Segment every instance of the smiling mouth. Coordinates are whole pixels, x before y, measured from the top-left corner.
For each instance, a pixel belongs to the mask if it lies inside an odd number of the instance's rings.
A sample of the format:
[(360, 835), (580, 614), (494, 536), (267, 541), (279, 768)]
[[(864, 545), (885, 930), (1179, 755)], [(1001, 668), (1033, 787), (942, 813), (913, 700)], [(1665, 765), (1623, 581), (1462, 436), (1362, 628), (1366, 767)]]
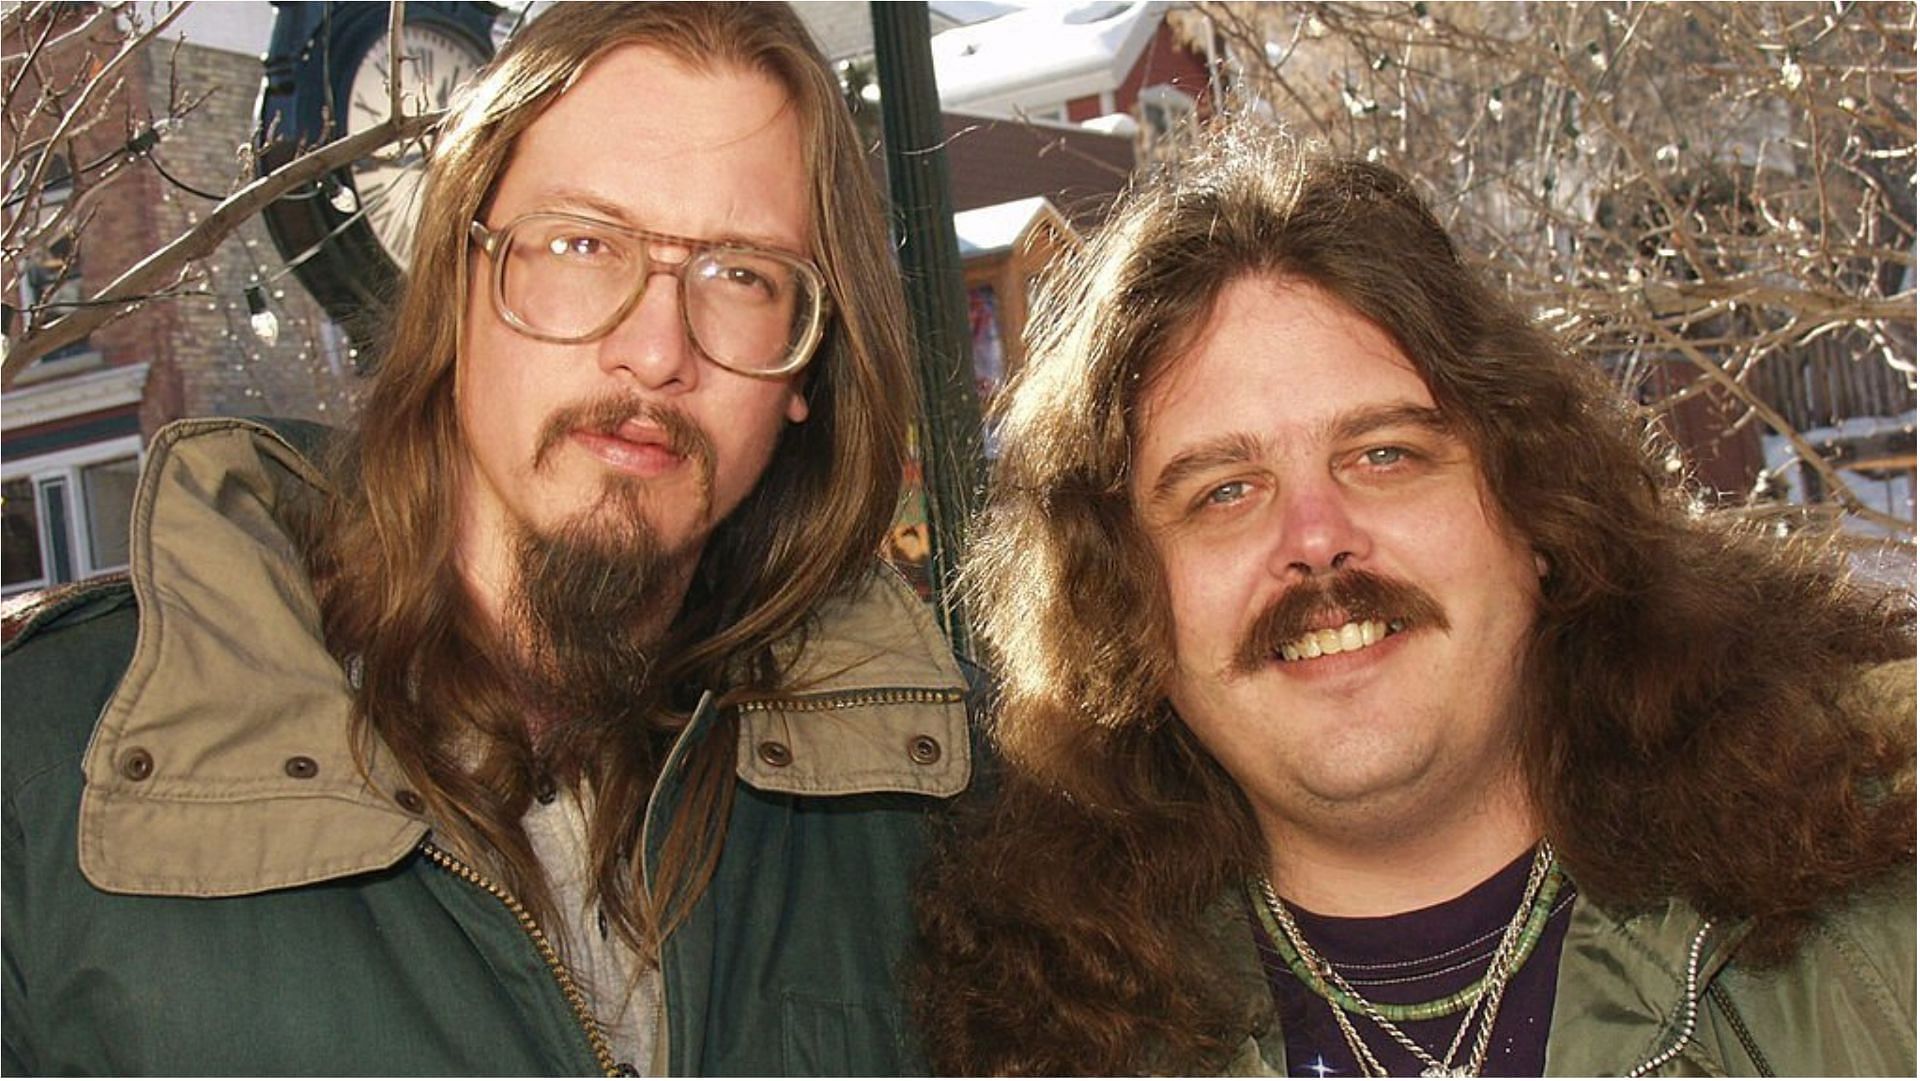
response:
[(1329, 655), (1365, 650), (1406, 629), (1406, 621), (1399, 619), (1387, 621), (1368, 619), (1348, 622), (1340, 626), (1310, 631), (1280, 646), (1276, 653), (1285, 663), (1309, 660)]

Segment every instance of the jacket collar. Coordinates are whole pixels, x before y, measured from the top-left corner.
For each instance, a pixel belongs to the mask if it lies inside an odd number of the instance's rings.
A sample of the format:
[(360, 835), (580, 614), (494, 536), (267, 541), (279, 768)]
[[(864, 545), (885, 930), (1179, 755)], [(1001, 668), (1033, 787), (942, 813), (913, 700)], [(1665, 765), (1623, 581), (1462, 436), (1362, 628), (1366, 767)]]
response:
[(737, 776), (755, 788), (796, 795), (833, 796), (886, 790), (948, 798), (966, 788), (971, 768), (965, 679), (926, 605), (892, 569), (882, 569), (854, 590), (823, 605), (803, 641), (788, 643), (790, 684), (781, 694), (742, 701), (736, 761)]
[[(219, 419), (178, 422), (155, 434), (135, 497), (129, 568), (141, 619), (133, 659), (101, 716), (85, 758), (78, 859), (89, 881), (110, 892), (229, 897), (389, 867), (419, 843), (430, 824), (404, 807), (407, 780), (383, 746), (350, 746), (351, 687), (321, 638), (319, 611), (299, 551), (274, 514), (293, 497), (325, 484), (317, 469), (282, 435), (254, 421)], [(859, 588), (823, 607), (804, 639), (787, 644), (796, 677), (791, 694), (742, 704), (740, 779), (761, 788), (806, 795), (898, 790), (946, 797), (964, 789), (971, 771), (964, 677), (924, 605), (893, 572), (879, 569)]]

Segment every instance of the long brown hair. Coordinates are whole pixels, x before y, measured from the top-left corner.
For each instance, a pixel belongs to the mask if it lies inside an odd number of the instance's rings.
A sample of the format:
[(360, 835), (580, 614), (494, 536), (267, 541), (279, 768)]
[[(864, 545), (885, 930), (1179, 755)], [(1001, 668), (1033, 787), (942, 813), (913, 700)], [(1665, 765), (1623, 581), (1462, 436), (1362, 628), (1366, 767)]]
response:
[(1131, 194), (1099, 237), (1043, 290), (1027, 365), (997, 412), (1002, 450), (965, 568), (984, 644), (1004, 683), (992, 735), (1007, 760), (999, 795), (961, 834), (924, 886), (918, 1007), (934, 1069), (952, 1073), (1209, 1073), (1249, 1030), (1251, 1008), (1220, 989), (1219, 944), (1201, 939), (1202, 911), (1260, 865), (1264, 850), (1242, 797), (1164, 699), (1172, 653), (1169, 608), (1156, 560), (1129, 507), (1127, 479), (1139, 391), (1192, 340), (1226, 285), (1250, 274), (1310, 282), (1382, 327), (1411, 360), (1476, 457), (1495, 506), (1550, 564), (1529, 652), (1520, 754), (1534, 804), (1569, 870), (1594, 901), (1625, 911), (1678, 895), (1709, 915), (1754, 920), (1742, 956), (1761, 964), (1783, 958), (1814, 914), (1857, 882), (1913, 859), (1911, 722), (1876, 727), (1852, 692), (1867, 664), (1914, 655), (1912, 602), (1850, 579), (1836, 548), (1815, 539), (1784, 539), (1697, 511), (1661, 464), (1669, 450), (1593, 364), (1570, 355), (1469, 268), (1407, 181), (1382, 166), (1316, 156), (1246, 121), (1215, 134), (1199, 154)]
[(641, 884), (638, 833), (661, 759), (699, 689), (733, 689), (720, 703), (776, 688), (784, 678), (772, 644), (801, 633), (818, 603), (867, 571), (895, 507), (913, 397), (898, 280), (889, 258), (884, 214), (836, 82), (800, 20), (783, 4), (638, 4), (556, 5), (504, 48), (443, 123), (428, 166), (410, 271), (359, 427), (337, 457), (332, 495), (311, 521), (309, 549), (330, 647), (359, 667), (353, 723), (396, 755), (425, 798), (442, 838), (498, 877), (540, 917), (552, 918), (550, 894), (519, 823), (536, 782), (520, 704), (492, 652), (452, 559), (463, 439), (452, 399), (468, 280), (468, 224), (480, 214), (523, 131), (598, 57), (619, 45), (646, 44), (699, 71), (733, 69), (766, 74), (783, 84), (799, 117), (810, 178), (811, 256), (827, 278), (834, 319), (805, 377), (810, 418), (785, 430), (757, 487), (709, 538), (679, 618), (658, 650), (655, 684), (662, 695), (654, 724), (597, 733), (571, 754), (594, 796), (590, 842), (596, 892), (627, 938), (646, 955), (697, 898), (712, 870), (732, 790), (731, 721), (692, 751), (687, 796), (670, 829), (651, 897)]

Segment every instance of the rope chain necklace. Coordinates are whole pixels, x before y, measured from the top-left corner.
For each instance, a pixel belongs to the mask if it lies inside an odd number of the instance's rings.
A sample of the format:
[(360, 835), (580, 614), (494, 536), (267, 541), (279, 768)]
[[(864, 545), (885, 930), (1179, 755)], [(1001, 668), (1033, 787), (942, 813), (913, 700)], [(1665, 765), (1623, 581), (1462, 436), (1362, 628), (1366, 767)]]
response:
[[(1390, 1074), (1356, 1029), (1348, 1011), (1361, 1013), (1423, 1065), (1422, 1077), (1479, 1077), (1484, 1067), (1499, 1007), (1509, 980), (1530, 950), (1521, 946), (1524, 928), (1536, 921), (1531, 918), (1555, 862), (1551, 845), (1543, 840), (1535, 856), (1519, 906), (1505, 928), (1489, 962), (1488, 969), (1468, 1001), (1459, 1026), (1443, 1057), (1436, 1058), (1383, 1013), (1379, 1007), (1358, 993), (1332, 965), (1312, 949), (1266, 875), (1259, 876), (1261, 897), (1290, 945), (1310, 973), (1321, 979), (1304, 981), (1325, 1000), (1351, 1052), (1367, 1076), (1384, 1077)], [(1479, 1023), (1468, 1061), (1456, 1067), (1453, 1063), (1478, 1013)], [(1525, 935), (1529, 947), (1535, 936)]]

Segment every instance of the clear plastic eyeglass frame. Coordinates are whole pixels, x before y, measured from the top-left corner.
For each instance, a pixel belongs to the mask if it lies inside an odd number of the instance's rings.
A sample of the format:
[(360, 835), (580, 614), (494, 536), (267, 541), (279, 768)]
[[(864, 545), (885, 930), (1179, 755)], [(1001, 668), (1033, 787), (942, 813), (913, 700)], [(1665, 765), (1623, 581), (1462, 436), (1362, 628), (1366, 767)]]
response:
[[(822, 338), (831, 307), (823, 275), (810, 262), (781, 251), (736, 244), (721, 243), (632, 228), (581, 215), (550, 211), (537, 211), (519, 216), (495, 231), (476, 219), (470, 225), (470, 237), (492, 261), (491, 296), (497, 314), (518, 332), (537, 340), (566, 344), (587, 343), (606, 336), (625, 319), (643, 293), (649, 277), (664, 270), (676, 278), (684, 330), (701, 355), (718, 366), (743, 375), (761, 378), (785, 377), (804, 368)], [(510, 249), (515, 231), (530, 221), (569, 222), (636, 241), (645, 256), (624, 300), (600, 323), (580, 334), (557, 334), (532, 325), (506, 300), (508, 260), (500, 256)], [(687, 300), (687, 270), (715, 254), (733, 252), (780, 263), (792, 270), (805, 287), (811, 309), (795, 322), (799, 330), (790, 336), (785, 356), (778, 364), (764, 367), (746, 366), (717, 357), (702, 341)], [(683, 249), (687, 254), (679, 260), (658, 259), (652, 251), (662, 245)]]

